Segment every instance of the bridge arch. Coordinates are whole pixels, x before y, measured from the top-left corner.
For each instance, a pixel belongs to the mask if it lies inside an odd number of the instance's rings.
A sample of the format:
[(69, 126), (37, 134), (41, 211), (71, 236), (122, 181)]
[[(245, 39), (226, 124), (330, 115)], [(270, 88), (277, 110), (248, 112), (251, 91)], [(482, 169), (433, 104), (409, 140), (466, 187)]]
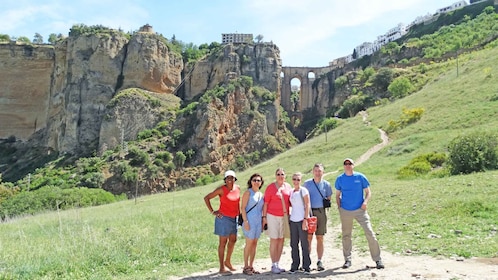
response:
[[(326, 73), (331, 71), (334, 67), (282, 67), (282, 72), (280, 76), (282, 80), (281, 85), (281, 106), (289, 113), (300, 114), (305, 110), (314, 107), (313, 100), (313, 94), (312, 85), (316, 78)], [(292, 90), (291, 80), (297, 78), (301, 81), (300, 87), (299, 106), (296, 107), (291, 98)]]

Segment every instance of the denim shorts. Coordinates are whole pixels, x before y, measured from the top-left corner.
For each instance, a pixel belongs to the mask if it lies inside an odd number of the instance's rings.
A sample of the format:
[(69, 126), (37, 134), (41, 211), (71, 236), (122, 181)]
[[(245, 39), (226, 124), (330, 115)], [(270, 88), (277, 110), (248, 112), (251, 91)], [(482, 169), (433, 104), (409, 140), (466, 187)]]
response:
[(237, 234), (237, 227), (236, 218), (229, 217), (225, 216), (221, 216), (221, 218), (215, 217), (214, 235), (215, 234), (221, 236), (228, 236), (233, 234)]

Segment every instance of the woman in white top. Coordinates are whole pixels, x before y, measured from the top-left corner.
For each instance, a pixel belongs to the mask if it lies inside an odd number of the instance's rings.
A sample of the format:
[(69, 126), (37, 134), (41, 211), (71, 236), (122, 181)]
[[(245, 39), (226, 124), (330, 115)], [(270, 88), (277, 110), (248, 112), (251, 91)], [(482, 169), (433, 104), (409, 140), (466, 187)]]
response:
[(310, 210), (311, 212), (309, 194), (308, 190), (300, 185), (302, 177), (302, 174), (298, 172), (293, 174), (292, 178), (293, 186), (294, 187), (290, 197), (290, 203), (292, 207), (291, 213), (289, 218), (290, 222), (290, 241), (292, 256), (292, 264), (289, 273), (293, 274), (299, 269), (300, 261), (299, 243), (301, 243), (302, 261), (302, 267), (304, 270), (305, 274), (309, 274), (311, 261), (310, 258), (308, 238), (308, 221), (307, 219), (310, 215)]

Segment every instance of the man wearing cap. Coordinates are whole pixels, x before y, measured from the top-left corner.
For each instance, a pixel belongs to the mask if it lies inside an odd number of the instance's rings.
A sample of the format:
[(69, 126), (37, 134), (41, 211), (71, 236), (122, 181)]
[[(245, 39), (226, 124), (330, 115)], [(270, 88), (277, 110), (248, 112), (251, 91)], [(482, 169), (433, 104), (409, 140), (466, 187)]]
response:
[[(204, 197), (205, 204), (212, 215), (215, 215), (215, 223), (214, 234), (219, 236), (218, 254), (219, 262), (219, 274), (224, 275), (231, 275), (235, 270), (231, 263), (231, 258), (237, 238), (237, 228), (236, 217), (238, 217), (240, 209), (239, 205), (240, 199), (240, 186), (234, 183), (237, 179), (234, 171), (230, 170), (225, 172), (224, 179), (225, 184), (219, 187)], [(219, 209), (215, 211), (211, 204), (211, 199), (212, 199), (218, 196), (220, 200)], [(226, 250), (226, 259), (225, 256), (225, 248)], [(230, 270), (226, 270), (227, 267)]]
[(343, 253), (345, 260), (343, 268), (349, 268), (351, 265), (351, 260), (352, 242), (351, 238), (353, 225), (353, 220), (356, 219), (363, 229), (368, 242), (370, 253), (372, 258), (376, 263), (376, 269), (383, 269), (384, 265), (381, 258), (380, 246), (373, 231), (369, 216), (367, 212), (367, 205), (371, 197), (370, 184), (366, 177), (361, 173), (353, 171), (354, 167), (354, 162), (350, 157), (343, 160), (344, 172), (337, 177), (335, 182), (336, 194), (336, 201), (340, 216), (342, 228), (342, 235)]

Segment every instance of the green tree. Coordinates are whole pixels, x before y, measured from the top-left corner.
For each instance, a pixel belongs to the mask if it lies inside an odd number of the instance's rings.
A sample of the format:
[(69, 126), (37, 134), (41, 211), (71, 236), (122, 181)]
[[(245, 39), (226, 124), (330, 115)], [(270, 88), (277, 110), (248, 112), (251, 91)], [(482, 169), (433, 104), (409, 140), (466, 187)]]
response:
[(0, 34), (0, 42), (9, 42), (11, 39), (9, 35), (7, 34)]
[(411, 93), (414, 89), (414, 87), (408, 78), (404, 77), (399, 77), (395, 79), (394, 79), (392, 83), (388, 86), (388, 90), (392, 95), (395, 98), (401, 98), (406, 96)]
[(34, 38), (32, 42), (35, 44), (43, 44), (44, 40), (43, 42), (43, 36), (41, 34), (37, 33), (35, 33)]
[(57, 40), (57, 35), (54, 33), (50, 33), (52, 34), (49, 34), (48, 42), (51, 44), (55, 44)]
[(23, 36), (21, 36), (17, 38), (17, 42), (23, 42), (21, 43), (31, 44), (31, 40), (27, 37)]
[(375, 86), (379, 88), (380, 90), (385, 91), (389, 88), (388, 87), (392, 81), (394, 76), (394, 72), (391, 68), (383, 67), (385, 68), (381, 68), (373, 78), (373, 82)]

